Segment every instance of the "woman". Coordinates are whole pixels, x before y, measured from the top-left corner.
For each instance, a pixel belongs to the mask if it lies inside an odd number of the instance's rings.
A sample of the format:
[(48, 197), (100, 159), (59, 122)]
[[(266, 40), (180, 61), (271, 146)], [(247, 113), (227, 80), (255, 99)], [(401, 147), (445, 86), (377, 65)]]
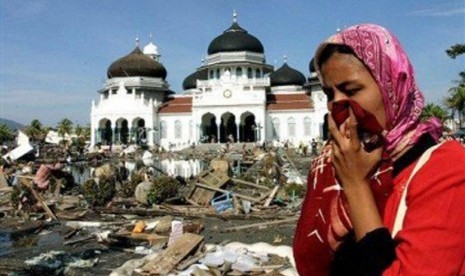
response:
[(369, 23), (351, 27), (338, 33), (330, 38), (319, 47), (315, 56), (315, 65), (324, 91), (328, 98), (330, 141), (319, 156), (312, 164), (309, 172), (308, 189), (294, 239), (294, 256), (299, 275), (465, 275), (465, 158), (465, 149), (453, 141), (437, 144), (442, 130), (438, 120), (421, 121), (420, 116), (424, 103), (423, 95), (416, 86), (411, 65), (397, 39), (384, 28)]

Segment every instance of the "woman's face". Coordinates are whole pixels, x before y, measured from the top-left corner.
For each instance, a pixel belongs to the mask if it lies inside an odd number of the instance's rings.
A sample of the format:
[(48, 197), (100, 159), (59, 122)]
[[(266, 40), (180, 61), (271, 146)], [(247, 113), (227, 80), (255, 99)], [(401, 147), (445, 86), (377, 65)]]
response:
[(321, 73), (323, 90), (328, 98), (328, 109), (332, 111), (332, 102), (347, 99), (351, 99), (355, 101), (364, 109), (374, 115), (382, 127), (386, 130), (386, 115), (380, 89), (369, 71), (359, 59), (352, 55), (348, 54), (334, 53), (329, 59), (322, 64), (320, 69)]

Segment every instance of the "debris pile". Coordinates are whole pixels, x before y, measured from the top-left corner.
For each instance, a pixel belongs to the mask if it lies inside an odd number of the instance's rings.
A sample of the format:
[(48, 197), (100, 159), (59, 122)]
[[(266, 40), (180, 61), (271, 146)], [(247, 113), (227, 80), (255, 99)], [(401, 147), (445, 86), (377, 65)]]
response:
[[(305, 179), (292, 162), (296, 160), (289, 149), (261, 148), (253, 144), (243, 145), (229, 145), (216, 151), (191, 148), (183, 152), (167, 153), (150, 151), (133, 145), (119, 152), (84, 153), (49, 145), (39, 148), (35, 161), (20, 158), (0, 160), (0, 215), (1, 219), (0, 242), (12, 242), (25, 237), (16, 233), (48, 237), (60, 246), (42, 248), (37, 241), (32, 246), (36, 251), (15, 253), (12, 247), (0, 245), (0, 255), (12, 261), (16, 253), (21, 255), (23, 266), (11, 266), (10, 272), (31, 272), (61, 275), (77, 269), (83, 271), (101, 266), (113, 270), (112, 275), (208, 275), (295, 275), (291, 250), (292, 234), (279, 234), (275, 229), (287, 228), (289, 233), (293, 233), (305, 188)], [(45, 223), (29, 231), (25, 224), (32, 221)], [(101, 262), (108, 256), (113, 256), (119, 260)]]

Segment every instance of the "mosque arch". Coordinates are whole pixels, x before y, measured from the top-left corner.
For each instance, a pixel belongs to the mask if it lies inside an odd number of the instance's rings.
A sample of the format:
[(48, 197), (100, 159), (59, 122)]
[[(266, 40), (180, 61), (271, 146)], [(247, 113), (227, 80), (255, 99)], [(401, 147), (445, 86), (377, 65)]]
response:
[(129, 133), (130, 133), (128, 125), (128, 120), (124, 118), (120, 118), (116, 120), (115, 137), (116, 142), (122, 144), (127, 144), (129, 141)]
[(239, 141), (242, 142), (253, 142), (257, 141), (257, 136), (258, 138), (257, 132), (258, 130), (257, 125), (255, 121), (255, 115), (252, 113), (248, 111), (245, 112), (240, 115), (240, 130)]
[(203, 142), (209, 142), (213, 143), (217, 142), (218, 132), (218, 127), (216, 123), (216, 116), (209, 112), (205, 114), (204, 114), (201, 119), (201, 124), (200, 128), (201, 132), (201, 137), (200, 141)]
[(248, 79), (252, 79), (253, 77), (253, 72), (252, 68), (248, 67), (250, 68), (247, 68), (247, 77)]
[(238, 77), (242, 77), (243, 73), (242, 68), (241, 67), (237, 67), (236, 70), (236, 76)]
[(98, 132), (99, 142), (104, 145), (108, 145), (112, 143), (113, 141), (113, 132), (112, 127), (111, 120), (107, 118), (103, 118), (99, 121), (98, 126)]
[(145, 121), (143, 118), (137, 117), (132, 121), (132, 127), (133, 125), (132, 131), (132, 135), (131, 135), (136, 144), (145, 144), (147, 141), (147, 130), (145, 125)]
[(221, 143), (232, 142), (237, 141), (237, 133), (236, 118), (234, 114), (230, 112), (227, 112), (221, 115), (220, 134), (220, 141)]

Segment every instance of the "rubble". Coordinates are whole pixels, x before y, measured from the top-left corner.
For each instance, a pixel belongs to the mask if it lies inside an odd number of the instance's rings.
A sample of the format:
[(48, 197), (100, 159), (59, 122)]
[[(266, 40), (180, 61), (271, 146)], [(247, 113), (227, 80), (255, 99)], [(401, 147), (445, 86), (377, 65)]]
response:
[[(296, 164), (311, 162), (309, 157), (303, 157), (274, 148), (262, 149), (253, 145), (230, 145), (224, 150), (200, 150), (194, 147), (181, 152), (159, 153), (132, 145), (121, 151), (82, 153), (55, 145), (42, 145), (34, 163), (19, 158), (0, 169), (0, 256), (15, 263), (8, 272), (42, 272), (55, 275), (67, 275), (71, 271), (84, 276), (88, 270), (97, 275), (129, 275), (282, 275), (296, 275), (290, 247), (300, 205), (305, 192), (303, 173), (298, 171)], [(4, 242), (12, 243), (22, 239), (34, 241), (29, 246), (35, 249), (18, 251)], [(24, 230), (1, 230), (8, 223)], [(50, 239), (54, 246), (38, 243), (37, 239)], [(22, 226), (26, 221), (37, 222), (30, 228)], [(95, 252), (83, 258), (82, 252)]]

